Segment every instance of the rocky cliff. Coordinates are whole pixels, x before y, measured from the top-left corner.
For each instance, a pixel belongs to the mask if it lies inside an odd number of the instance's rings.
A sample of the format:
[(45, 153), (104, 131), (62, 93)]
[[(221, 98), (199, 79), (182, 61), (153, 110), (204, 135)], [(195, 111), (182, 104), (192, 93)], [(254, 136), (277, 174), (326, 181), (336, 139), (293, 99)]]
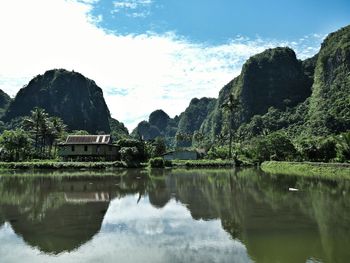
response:
[(94, 81), (85, 77), (80, 73), (68, 71), (63, 69), (48, 70), (42, 75), (37, 76), (18, 92), (15, 98), (11, 103), (3, 119), (5, 121), (9, 121), (17, 117), (29, 115), (31, 110), (35, 107), (39, 107), (45, 109), (50, 115), (61, 117), (70, 130), (85, 130), (91, 133), (102, 132), (110, 132), (109, 120), (110, 114), (104, 99), (102, 89), (98, 87)]

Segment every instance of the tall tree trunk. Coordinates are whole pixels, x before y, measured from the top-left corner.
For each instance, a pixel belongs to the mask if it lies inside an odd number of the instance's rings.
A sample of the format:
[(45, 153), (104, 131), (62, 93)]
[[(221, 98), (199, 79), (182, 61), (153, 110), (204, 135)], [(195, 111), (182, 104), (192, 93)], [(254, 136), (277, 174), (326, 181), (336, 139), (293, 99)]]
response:
[(233, 137), (232, 130), (233, 126), (232, 128), (232, 123), (233, 111), (230, 111), (229, 129), (229, 159), (232, 159), (232, 143)]

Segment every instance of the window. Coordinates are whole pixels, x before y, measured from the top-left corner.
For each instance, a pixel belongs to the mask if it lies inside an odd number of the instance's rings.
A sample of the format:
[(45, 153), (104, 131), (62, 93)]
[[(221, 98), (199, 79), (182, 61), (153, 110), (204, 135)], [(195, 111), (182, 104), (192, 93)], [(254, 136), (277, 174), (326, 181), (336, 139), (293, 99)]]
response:
[(71, 151), (74, 152), (75, 150), (75, 145), (72, 145), (71, 147)]
[(87, 152), (88, 150), (88, 146), (86, 144), (84, 147), (84, 151)]

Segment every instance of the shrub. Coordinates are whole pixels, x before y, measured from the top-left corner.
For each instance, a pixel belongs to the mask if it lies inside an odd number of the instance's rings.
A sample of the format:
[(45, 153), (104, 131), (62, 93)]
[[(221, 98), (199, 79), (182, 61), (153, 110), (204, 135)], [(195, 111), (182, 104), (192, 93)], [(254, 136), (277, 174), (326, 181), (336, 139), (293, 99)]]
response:
[(303, 160), (317, 162), (328, 162), (336, 157), (337, 153), (336, 144), (335, 140), (332, 138), (317, 138), (307, 139), (303, 138), (305, 139), (299, 139), (298, 145), (298, 149), (303, 159)]
[(337, 154), (338, 160), (343, 161), (341, 162), (349, 161), (350, 159), (350, 131), (345, 133), (344, 133), (337, 137)]
[(118, 145), (120, 149), (119, 153), (121, 154), (121, 159), (122, 161), (131, 162), (142, 162), (146, 160), (145, 146), (144, 142), (138, 140), (132, 139), (122, 139), (117, 142), (117, 147)]
[(149, 160), (149, 166), (152, 168), (163, 168), (165, 167), (165, 163), (164, 159), (160, 157), (155, 157), (157, 158), (153, 158)]
[(228, 159), (228, 154), (229, 150), (227, 149), (230, 147), (226, 146), (221, 146), (217, 147), (213, 146), (208, 152), (207, 158), (210, 159), (224, 159), (222, 160)]
[(140, 154), (137, 148), (135, 147), (123, 147), (120, 149), (121, 159), (121, 160), (126, 162), (128, 163), (133, 162), (137, 160), (139, 160), (139, 154)]
[(164, 163), (165, 167), (172, 167), (173, 165), (172, 161), (170, 160), (164, 160)]
[(249, 155), (255, 160), (261, 163), (261, 162), (269, 160), (285, 161), (289, 161), (294, 159), (297, 154), (296, 150), (290, 139), (284, 134), (279, 132), (275, 132), (270, 134), (266, 136), (258, 137), (251, 140), (247, 150), (250, 154)]

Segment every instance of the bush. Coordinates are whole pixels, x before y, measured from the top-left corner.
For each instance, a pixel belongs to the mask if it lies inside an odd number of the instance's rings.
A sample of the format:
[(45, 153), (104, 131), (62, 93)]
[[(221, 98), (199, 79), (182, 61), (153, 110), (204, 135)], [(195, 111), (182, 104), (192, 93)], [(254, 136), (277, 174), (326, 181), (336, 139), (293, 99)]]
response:
[(146, 160), (145, 146), (144, 142), (138, 140), (132, 139), (122, 139), (117, 142), (117, 147), (118, 145), (120, 149), (119, 153), (121, 154), (121, 160), (127, 162), (142, 162)]
[(217, 147), (213, 146), (208, 152), (207, 158), (212, 160), (221, 159), (223, 160), (228, 159), (229, 146), (221, 146)]
[(163, 168), (165, 167), (165, 163), (164, 159), (160, 157), (155, 157), (157, 158), (153, 158), (149, 160), (149, 166), (152, 168)]
[(164, 160), (164, 163), (165, 167), (172, 167), (173, 165), (172, 161), (170, 160)]
[(298, 145), (298, 149), (301, 155), (303, 160), (307, 161), (318, 162), (328, 162), (336, 157), (337, 153), (336, 143), (334, 139), (332, 138), (317, 138), (307, 139), (303, 138), (305, 139), (299, 139)]
[(264, 161), (270, 160), (283, 161), (288, 161), (292, 160), (297, 156), (297, 152), (294, 146), (289, 138), (284, 134), (279, 132), (275, 132), (270, 134), (266, 136), (254, 138), (254, 139), (250, 141), (247, 151), (252, 158), (260, 163)]
[(350, 159), (350, 131), (345, 133), (344, 133), (337, 137), (337, 154), (338, 160), (342, 162), (349, 161)]
[(127, 162), (127, 163), (135, 161), (139, 159), (139, 152), (137, 148), (135, 147), (123, 147), (120, 149), (121, 159), (121, 160)]

